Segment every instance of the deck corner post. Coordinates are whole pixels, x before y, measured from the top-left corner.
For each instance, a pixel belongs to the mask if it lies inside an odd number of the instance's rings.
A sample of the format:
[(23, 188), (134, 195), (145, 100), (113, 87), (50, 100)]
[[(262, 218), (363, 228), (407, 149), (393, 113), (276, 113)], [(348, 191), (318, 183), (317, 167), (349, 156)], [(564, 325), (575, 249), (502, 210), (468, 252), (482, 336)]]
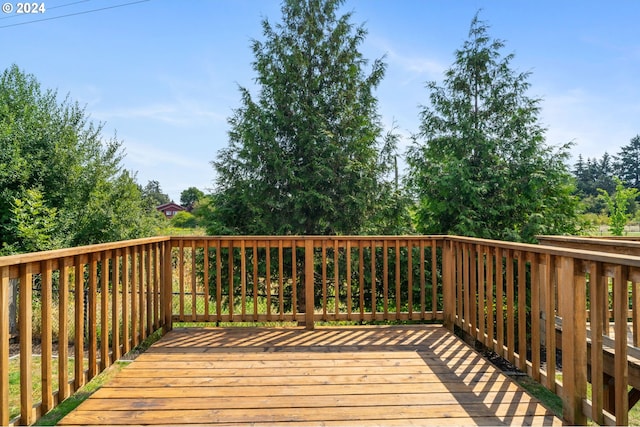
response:
[(444, 326), (448, 329), (452, 331), (454, 330), (455, 311), (454, 271), (453, 269), (455, 264), (453, 254), (453, 242), (448, 238), (444, 240), (444, 253), (442, 261), (443, 281), (443, 308)]
[(165, 334), (173, 329), (172, 320), (172, 285), (173, 281), (172, 274), (173, 276), (172, 259), (172, 245), (171, 239), (164, 242), (162, 254), (162, 266), (163, 276), (161, 282), (162, 307), (163, 309), (163, 334)]
[(314, 330), (314, 311), (315, 307), (314, 302), (314, 240), (310, 237), (305, 240), (305, 315), (305, 326), (307, 330)]
[(558, 291), (560, 311), (562, 318), (563, 377), (562, 382), (563, 417), (566, 424), (572, 425), (586, 425), (587, 420), (582, 409), (582, 403), (586, 396), (587, 369), (586, 326), (586, 278), (576, 270), (575, 260), (571, 257), (560, 257), (559, 268)]

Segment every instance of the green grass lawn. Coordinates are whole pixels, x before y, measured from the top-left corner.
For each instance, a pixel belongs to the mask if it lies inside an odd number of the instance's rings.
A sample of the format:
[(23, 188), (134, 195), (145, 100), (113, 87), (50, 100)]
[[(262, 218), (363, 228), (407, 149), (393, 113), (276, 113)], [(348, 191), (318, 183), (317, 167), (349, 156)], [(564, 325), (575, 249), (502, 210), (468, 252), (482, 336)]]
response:
[[(9, 364), (9, 404), (10, 418), (20, 415), (20, 358), (13, 358)], [(32, 393), (33, 403), (42, 401), (41, 385), (42, 381), (41, 370), (41, 356), (32, 356)], [(58, 390), (58, 358), (52, 359), (52, 390)], [(75, 359), (69, 357), (68, 362), (68, 376), (73, 379), (74, 371), (74, 367)]]

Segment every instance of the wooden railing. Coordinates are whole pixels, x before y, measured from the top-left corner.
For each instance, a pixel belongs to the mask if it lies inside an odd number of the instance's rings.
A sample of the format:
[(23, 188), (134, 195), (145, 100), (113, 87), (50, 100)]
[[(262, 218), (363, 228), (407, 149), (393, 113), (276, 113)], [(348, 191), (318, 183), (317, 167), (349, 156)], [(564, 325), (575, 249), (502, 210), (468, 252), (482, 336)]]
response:
[[(161, 267), (168, 238), (163, 237), (121, 242), (14, 256), (0, 257), (0, 425), (16, 424), (25, 425), (31, 424), (142, 341), (155, 330), (165, 325), (166, 317), (163, 312), (162, 289), (163, 271)], [(9, 305), (17, 302), (17, 338), (19, 342), (19, 411), (9, 407), (10, 390), (9, 374), (11, 362), (10, 353)], [(9, 301), (9, 289), (17, 289), (17, 294)], [(40, 396), (41, 402), (34, 402), (34, 396)], [(34, 376), (42, 378), (34, 385)], [(40, 372), (32, 371), (40, 364)], [(19, 417), (13, 418), (14, 412), (19, 412)]]
[[(627, 345), (627, 328), (630, 320), (636, 331), (636, 288), (640, 278), (640, 257), (448, 236), (228, 236), (220, 237), (160, 237), (0, 258), (0, 424), (30, 424), (159, 328), (166, 333), (177, 322), (219, 323), (228, 322), (295, 322), (312, 329), (317, 322), (439, 321), (489, 348), (562, 397), (566, 422), (579, 425), (589, 418), (598, 423), (626, 424), (631, 397), (626, 388), (640, 389), (640, 369)], [(9, 366), (16, 361), (10, 355), (10, 290), (18, 286), (17, 305), (20, 374), (18, 414), (9, 405)], [(31, 369), (35, 351), (40, 352), (41, 378), (36, 385)], [(591, 399), (587, 399), (587, 383), (592, 385)]]
[[(627, 425), (630, 402), (636, 401), (640, 383), (637, 360), (627, 353), (638, 354), (637, 349), (628, 347), (628, 330), (630, 321), (632, 331), (637, 331), (639, 301), (640, 257), (545, 246), (518, 244), (450, 236), (445, 245), (445, 283), (452, 283), (455, 289), (451, 298), (445, 297), (445, 324), (456, 326), (500, 355), (563, 398), (563, 418), (570, 424), (585, 424), (587, 417), (599, 424)], [(557, 368), (556, 351), (561, 349), (561, 371)], [(591, 383), (591, 398), (587, 399), (587, 382)]]
[(182, 322), (293, 321), (312, 327), (315, 321), (362, 321), (442, 320), (441, 248), (444, 238), (411, 236), (393, 237), (232, 237), (210, 238), (173, 238), (171, 242), (173, 263), (178, 266), (172, 290), (173, 320)]

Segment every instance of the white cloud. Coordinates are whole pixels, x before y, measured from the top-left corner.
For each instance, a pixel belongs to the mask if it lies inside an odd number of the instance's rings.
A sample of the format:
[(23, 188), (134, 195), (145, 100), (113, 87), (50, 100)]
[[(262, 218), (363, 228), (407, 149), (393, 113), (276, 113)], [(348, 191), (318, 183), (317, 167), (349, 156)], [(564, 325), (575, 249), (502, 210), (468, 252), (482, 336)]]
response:
[(206, 121), (211, 121), (223, 123), (227, 120), (225, 115), (211, 109), (207, 106), (192, 100), (183, 99), (172, 102), (152, 103), (147, 105), (131, 107), (109, 109), (94, 112), (94, 116), (102, 120), (121, 119), (147, 119), (164, 123), (175, 126), (184, 126)]
[(423, 54), (414, 54), (399, 50), (394, 47), (390, 41), (377, 37), (371, 37), (370, 40), (372, 44), (376, 49), (381, 51), (386, 55), (386, 59), (390, 66), (398, 66), (404, 72), (415, 75), (419, 75), (425, 80), (440, 79), (444, 71), (448, 68), (449, 64), (442, 62), (434, 56), (426, 56)]

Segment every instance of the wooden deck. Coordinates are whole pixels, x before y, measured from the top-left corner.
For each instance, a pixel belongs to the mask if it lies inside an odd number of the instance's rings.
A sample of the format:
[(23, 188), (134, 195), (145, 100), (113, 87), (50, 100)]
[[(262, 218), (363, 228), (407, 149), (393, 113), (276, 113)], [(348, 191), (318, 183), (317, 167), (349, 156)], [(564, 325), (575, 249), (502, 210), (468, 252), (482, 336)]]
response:
[(139, 425), (143, 424), (276, 425), (562, 425), (561, 421), (466, 344), (440, 325), (319, 328), (313, 331), (294, 328), (195, 328), (173, 330), (61, 421), (60, 425)]

